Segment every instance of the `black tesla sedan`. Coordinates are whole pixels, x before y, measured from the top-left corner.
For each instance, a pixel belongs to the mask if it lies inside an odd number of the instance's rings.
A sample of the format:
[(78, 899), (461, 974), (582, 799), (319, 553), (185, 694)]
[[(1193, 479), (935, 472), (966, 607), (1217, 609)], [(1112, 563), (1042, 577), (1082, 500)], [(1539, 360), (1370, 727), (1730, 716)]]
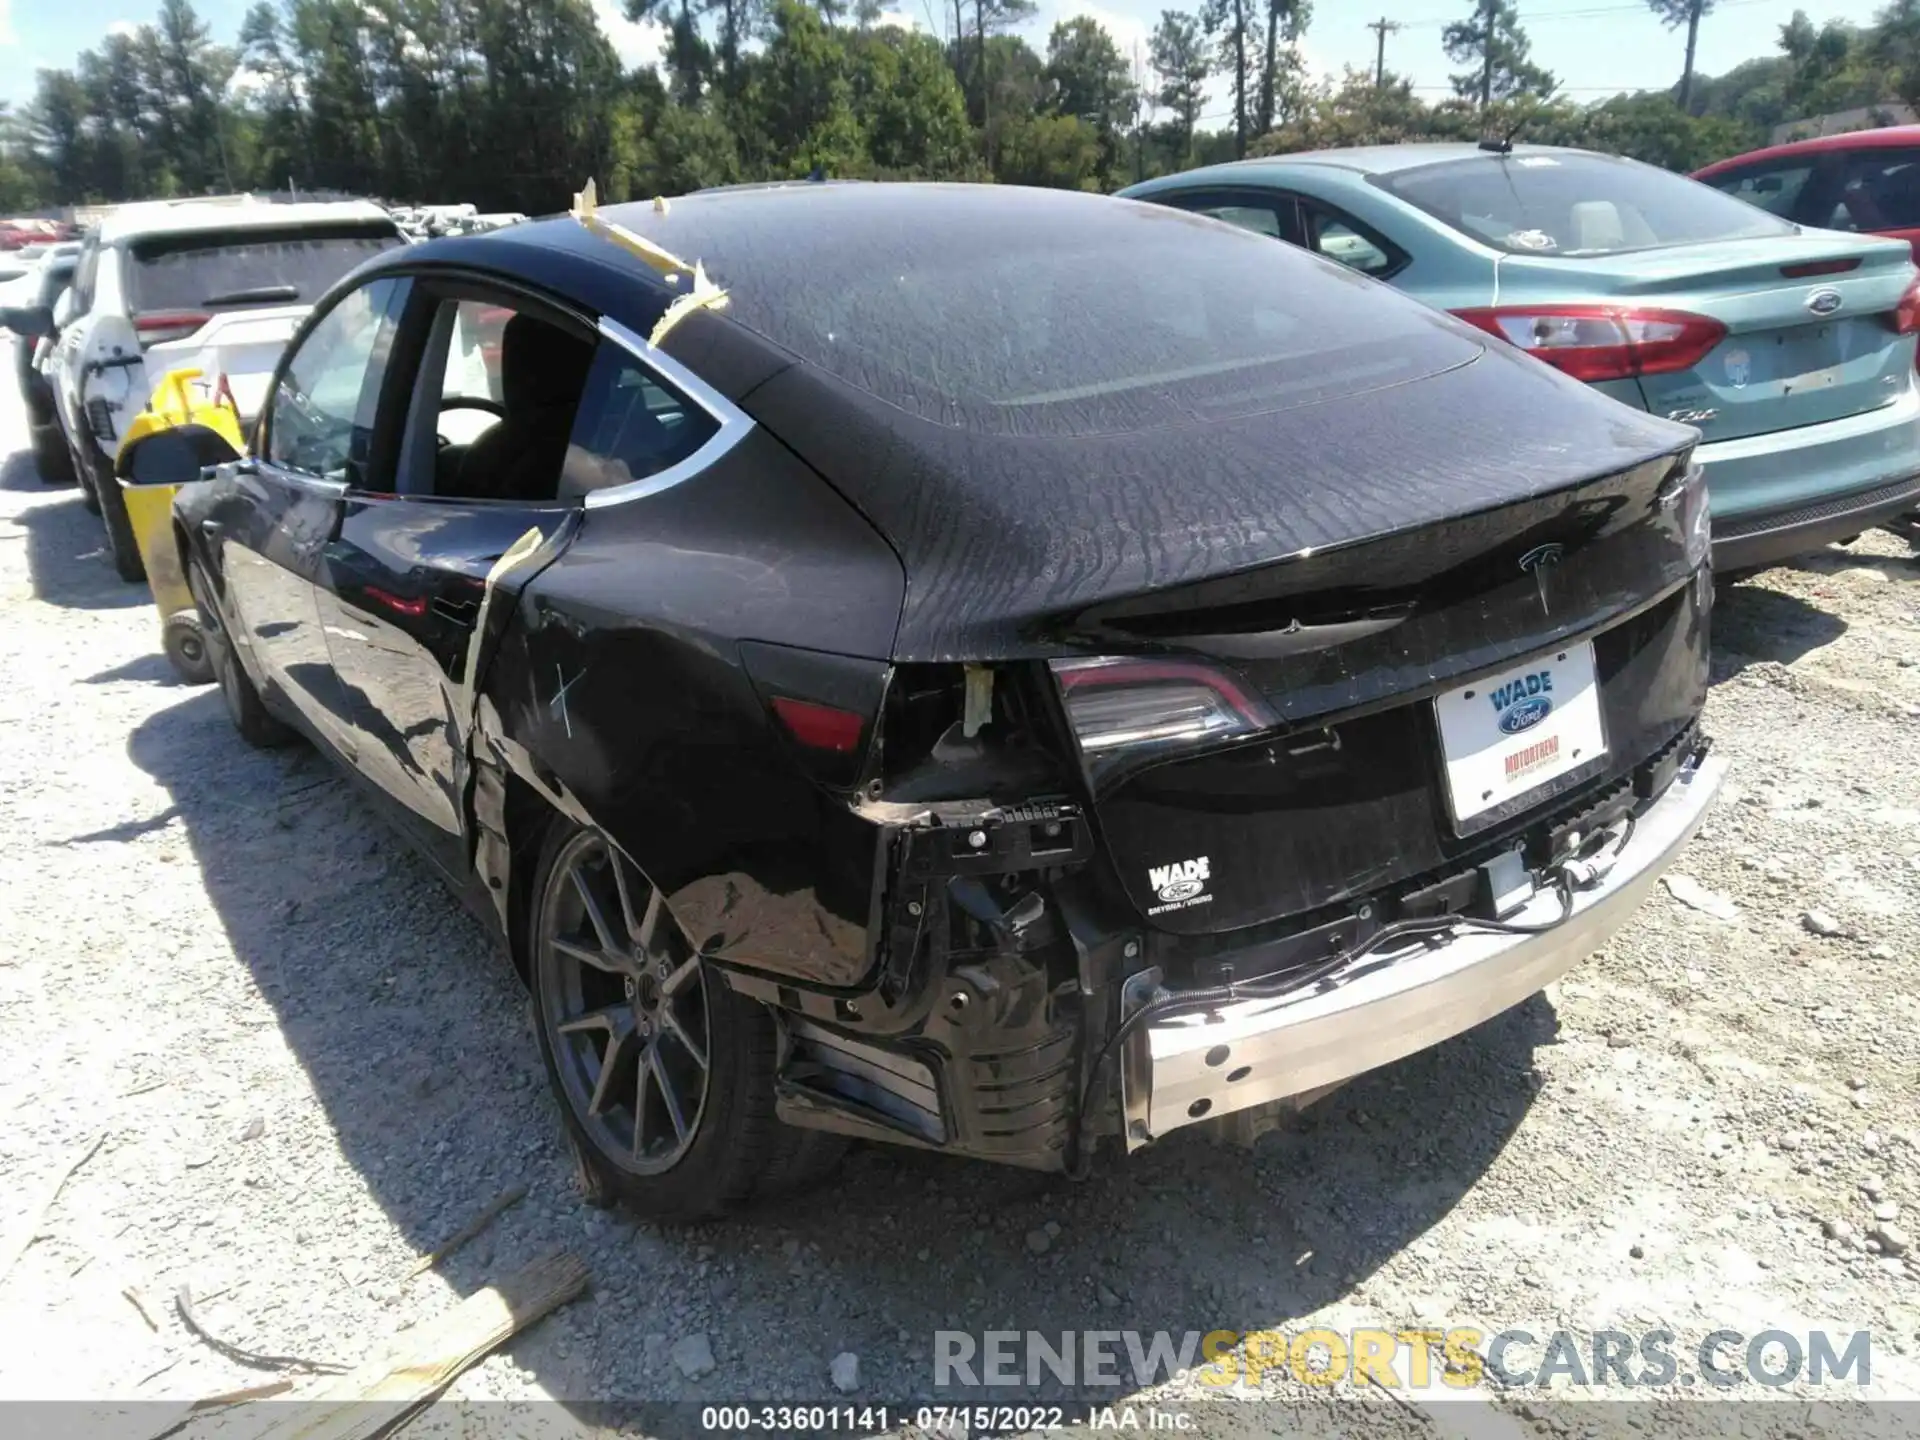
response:
[(1701, 819), (1721, 778), (1697, 725), (1707, 677), (1707, 513), (1686, 430), (1634, 411), (1379, 284), (1211, 219), (1106, 197), (1008, 188), (794, 184), (596, 211), (390, 251), (337, 286), (288, 348), (247, 458), (182, 491), (176, 527), (228, 708), (246, 740), (270, 745), (297, 731), (337, 756), (495, 928), (534, 991), (542, 1045), (589, 1196), (668, 1216), (707, 1214), (817, 1174), (850, 1136), (1074, 1173), (1196, 1123), (1243, 1138), (1342, 1081), (1470, 1027), (1540, 989), (1618, 928)]

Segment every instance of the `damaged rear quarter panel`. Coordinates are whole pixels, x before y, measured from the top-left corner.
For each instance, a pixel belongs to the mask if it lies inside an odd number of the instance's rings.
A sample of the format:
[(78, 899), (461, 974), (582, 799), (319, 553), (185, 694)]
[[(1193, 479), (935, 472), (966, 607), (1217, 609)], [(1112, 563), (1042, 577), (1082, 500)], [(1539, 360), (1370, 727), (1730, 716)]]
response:
[(523, 588), (514, 625), (487, 673), (474, 747), (479, 869), (498, 895), (507, 893), (504, 858), (524, 837), (504, 835), (506, 775), (515, 775), (571, 820), (600, 828), (656, 884), (690, 939), (718, 961), (825, 986), (852, 986), (868, 969), (870, 912), (881, 829), (805, 773), (772, 723), (741, 661), (739, 641), (751, 640), (862, 657), (885, 668), (905, 591), (900, 563), (885, 542), (823, 482), (763, 431), (755, 431), (707, 471), (657, 494), (585, 512), (575, 543)]

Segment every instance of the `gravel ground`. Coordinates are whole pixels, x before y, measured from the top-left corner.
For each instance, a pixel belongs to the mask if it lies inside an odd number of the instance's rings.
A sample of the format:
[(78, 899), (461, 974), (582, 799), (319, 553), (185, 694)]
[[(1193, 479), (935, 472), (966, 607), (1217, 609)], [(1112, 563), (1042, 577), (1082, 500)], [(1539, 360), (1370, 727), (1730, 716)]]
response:
[[(575, 1196), (518, 983), (475, 923), (314, 754), (251, 752), (231, 732), (216, 693), (173, 683), (144, 590), (118, 584), (74, 491), (42, 487), (23, 451), (0, 474), (0, 1117), (0, 1234), (37, 1236), (0, 1284), (0, 1396), (192, 1399), (261, 1380), (186, 1333), (171, 1298), (185, 1284), (207, 1328), (251, 1349), (351, 1363), (510, 1268), (561, 1245), (588, 1261), (595, 1287), (458, 1381), (457, 1398), (667, 1399), (832, 1398), (834, 1356), (859, 1356), (858, 1398), (928, 1396), (936, 1329), (1232, 1329), (1473, 1324), (1483, 1329), (1676, 1331), (1681, 1351), (1711, 1329), (1873, 1332), (1872, 1396), (1920, 1397), (1920, 1249), (1888, 1254), (1920, 1231), (1920, 777), (1920, 569), (1906, 540), (1884, 532), (1727, 591), (1717, 615), (1711, 732), (1736, 765), (1732, 789), (1681, 862), (1692, 906), (1661, 889), (1613, 945), (1558, 986), (1466, 1036), (1359, 1081), (1250, 1155), (1185, 1134), (1082, 1185), (879, 1149), (856, 1152), (827, 1191), (726, 1225), (662, 1232), (584, 1207)], [(1445, 1433), (1465, 1406), (1411, 1407), (1343, 1391), (1290, 1417), (1311, 1433)], [(1595, 1432), (1618, 1407), (1545, 1408), (1537, 1391), (1470, 1408), (1505, 1434)], [(411, 1264), (514, 1184), (529, 1195), (433, 1273), (409, 1280)], [(96, 1137), (105, 1138), (35, 1225), (43, 1182)], [(1752, 1433), (1800, 1433), (1792, 1404), (1749, 1413)], [(0, 401), (0, 454), (25, 443), (16, 400)], [(1192, 1373), (1122, 1400), (1206, 1394)], [(1702, 1410), (1663, 1407), (1662, 1431), (1685, 1432)], [(700, 1336), (718, 1368), (689, 1379)], [(1806, 1383), (1734, 1394), (1809, 1398)], [(1241, 1426), (1215, 1406), (1208, 1429)]]

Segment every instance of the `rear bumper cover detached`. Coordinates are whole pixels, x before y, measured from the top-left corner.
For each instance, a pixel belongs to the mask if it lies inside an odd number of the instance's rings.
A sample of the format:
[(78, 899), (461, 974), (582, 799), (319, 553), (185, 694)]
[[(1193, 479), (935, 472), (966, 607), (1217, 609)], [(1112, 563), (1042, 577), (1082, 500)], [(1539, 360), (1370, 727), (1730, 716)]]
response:
[[(1589, 888), (1575, 892), (1569, 918), (1543, 933), (1523, 935), (1462, 931), (1440, 944), (1413, 942), (1398, 952), (1361, 958), (1345, 970), (1288, 994), (1229, 1003), (1203, 1014), (1187, 1014), (1141, 1025), (1123, 1046), (1121, 1076), (1128, 1145), (1134, 1148), (1189, 1124), (1327, 1088), (1462, 1033), (1538, 992), (1600, 946), (1624, 924), (1704, 818), (1724, 778), (1727, 762), (1709, 758), (1679, 773), (1662, 796), (1640, 815), (1611, 869)], [(1553, 891), (1541, 891), (1510, 921), (1543, 925), (1561, 914), (1561, 902)]]

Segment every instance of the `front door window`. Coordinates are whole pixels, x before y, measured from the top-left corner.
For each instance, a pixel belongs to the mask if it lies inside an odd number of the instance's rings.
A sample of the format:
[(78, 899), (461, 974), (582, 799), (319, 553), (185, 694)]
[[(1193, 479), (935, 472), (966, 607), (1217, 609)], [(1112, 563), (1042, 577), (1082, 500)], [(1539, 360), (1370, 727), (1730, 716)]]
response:
[(278, 465), (323, 479), (355, 485), (365, 485), (377, 403), (409, 281), (387, 276), (355, 289), (339, 300), (311, 330), (284, 364), (269, 403), (267, 423), (267, 459)]

